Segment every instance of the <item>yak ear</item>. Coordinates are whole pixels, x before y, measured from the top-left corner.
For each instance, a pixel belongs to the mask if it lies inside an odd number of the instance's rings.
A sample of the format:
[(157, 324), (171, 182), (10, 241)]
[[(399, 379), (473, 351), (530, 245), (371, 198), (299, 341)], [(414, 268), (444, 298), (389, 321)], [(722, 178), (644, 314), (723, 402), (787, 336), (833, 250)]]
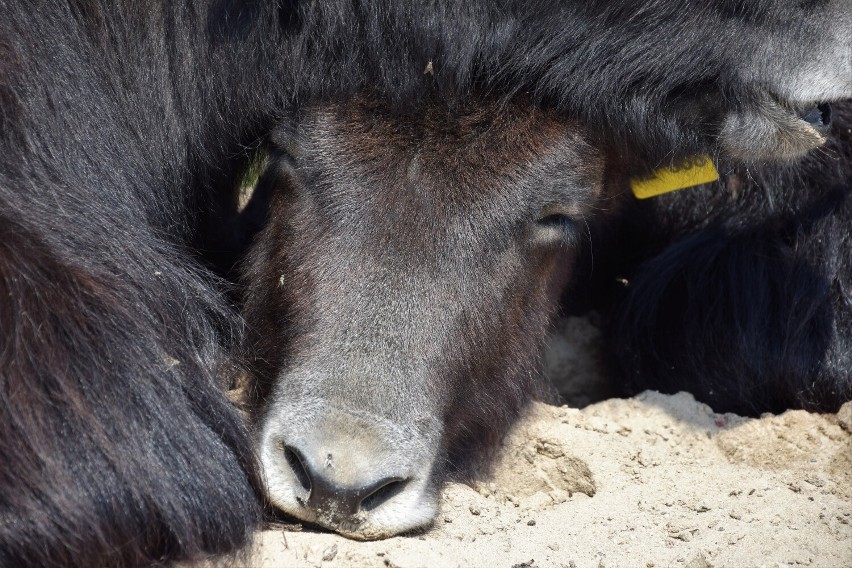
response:
[(749, 97), (749, 101), (739, 105), (723, 117), (719, 134), (719, 147), (729, 158), (743, 162), (760, 162), (794, 160), (825, 143), (830, 117), (830, 107), (822, 107), (822, 117), (819, 109), (815, 109), (817, 114), (816, 118), (810, 113), (810, 120), (800, 117), (796, 111), (782, 105), (766, 92), (759, 92)]
[(740, 38), (726, 44), (730, 65), (737, 71), (734, 81), (723, 88), (730, 89), (726, 104), (734, 98), (735, 105), (724, 114), (718, 131), (721, 149), (733, 158), (750, 161), (783, 160), (794, 159), (823, 144), (829, 131), (830, 103), (852, 98), (852, 4), (849, 0), (826, 0), (816, 1), (768, 0), (764, 2), (731, 2), (719, 0), (716, 6), (726, 5), (733, 17), (726, 18), (729, 37)]

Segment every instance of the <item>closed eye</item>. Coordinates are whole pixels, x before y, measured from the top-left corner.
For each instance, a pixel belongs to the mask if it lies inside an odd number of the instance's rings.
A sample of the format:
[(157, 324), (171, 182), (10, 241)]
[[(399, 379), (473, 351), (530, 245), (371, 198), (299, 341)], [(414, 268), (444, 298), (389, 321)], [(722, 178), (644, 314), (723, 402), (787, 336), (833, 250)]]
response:
[(553, 213), (555, 214), (549, 214), (538, 219), (537, 223), (542, 226), (549, 227), (564, 227), (573, 225), (573, 220), (566, 215)]
[(573, 240), (577, 232), (577, 226), (575, 221), (570, 216), (559, 213), (549, 213), (537, 219), (536, 223), (535, 240), (542, 243), (559, 241), (566, 242)]

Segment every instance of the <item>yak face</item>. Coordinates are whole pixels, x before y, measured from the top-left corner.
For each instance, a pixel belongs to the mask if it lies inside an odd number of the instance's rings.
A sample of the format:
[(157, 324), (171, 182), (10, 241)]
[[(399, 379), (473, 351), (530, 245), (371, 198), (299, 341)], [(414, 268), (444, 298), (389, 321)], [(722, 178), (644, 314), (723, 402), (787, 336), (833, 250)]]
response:
[(272, 194), (268, 224), (256, 240), (245, 270), (247, 297), (244, 314), (254, 334), (250, 349), (258, 410), (258, 448), (272, 504), (286, 512), (358, 539), (379, 538), (428, 524), (436, 511), (436, 493), (446, 474), (496, 437), (536, 387), (536, 359), (566, 274), (573, 243), (584, 234), (584, 217), (600, 195), (603, 160), (585, 141), (578, 126), (559, 115), (522, 105), (480, 104), (475, 111), (431, 107), (402, 115), (364, 99), (310, 108), (275, 132), (271, 165), (257, 192)]

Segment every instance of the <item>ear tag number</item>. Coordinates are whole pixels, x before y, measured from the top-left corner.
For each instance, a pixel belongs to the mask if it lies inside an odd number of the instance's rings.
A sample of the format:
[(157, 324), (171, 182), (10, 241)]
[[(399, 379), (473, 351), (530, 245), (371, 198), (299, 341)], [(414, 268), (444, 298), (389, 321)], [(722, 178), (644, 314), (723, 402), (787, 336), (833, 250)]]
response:
[(678, 190), (719, 180), (719, 176), (711, 158), (707, 156), (696, 156), (672, 167), (662, 167), (656, 170), (648, 177), (631, 179), (630, 184), (635, 197), (639, 199), (644, 199)]

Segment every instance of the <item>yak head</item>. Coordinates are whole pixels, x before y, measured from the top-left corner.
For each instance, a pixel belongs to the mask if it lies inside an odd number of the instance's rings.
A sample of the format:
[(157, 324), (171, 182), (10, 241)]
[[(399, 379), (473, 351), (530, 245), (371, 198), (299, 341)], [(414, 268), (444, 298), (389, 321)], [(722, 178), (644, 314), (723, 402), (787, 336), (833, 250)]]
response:
[(363, 98), (305, 108), (274, 131), (270, 164), (256, 191), (270, 200), (267, 224), (256, 240), (245, 266), (246, 298), (244, 313), (252, 332), (249, 355), (257, 413), (258, 448), (272, 504), (286, 512), (358, 539), (379, 538), (428, 524), (436, 513), (437, 493), (442, 481), (496, 439), (538, 386), (536, 362), (578, 241), (584, 237), (584, 220), (600, 198), (604, 163), (576, 123), (559, 114), (524, 104), (478, 104), (475, 108), (428, 105), (403, 111)]

